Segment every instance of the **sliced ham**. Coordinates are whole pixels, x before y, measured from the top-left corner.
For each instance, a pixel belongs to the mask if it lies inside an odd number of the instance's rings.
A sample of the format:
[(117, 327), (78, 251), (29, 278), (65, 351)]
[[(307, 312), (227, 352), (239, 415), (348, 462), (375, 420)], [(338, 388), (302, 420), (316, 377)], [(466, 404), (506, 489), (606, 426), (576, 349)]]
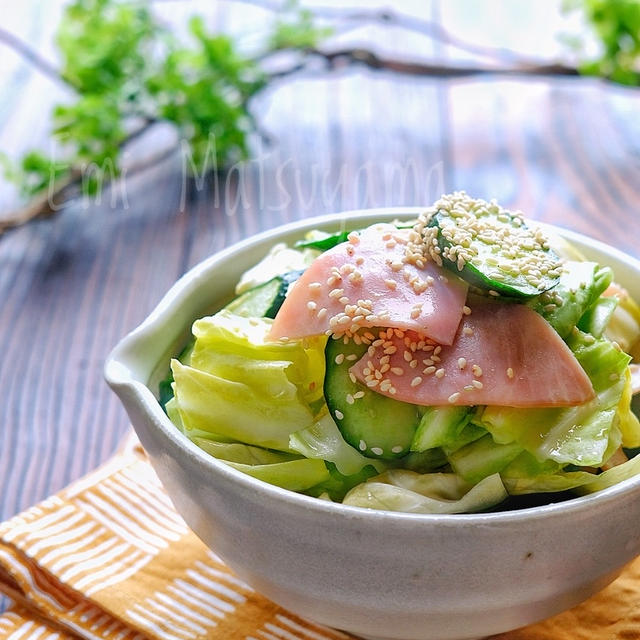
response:
[(389, 332), (370, 347), (368, 353), (351, 368), (351, 372), (362, 382), (379, 392), (399, 400), (422, 405), (488, 405), (518, 407), (547, 407), (576, 405), (590, 400), (595, 395), (590, 380), (572, 353), (551, 326), (539, 315), (524, 305), (495, 302), (470, 302), (471, 313), (463, 317), (452, 345), (437, 347), (427, 344), (414, 332)]
[(394, 327), (418, 332), (442, 344), (451, 344), (461, 319), (468, 286), (462, 279), (430, 262), (422, 265), (410, 264), (406, 258), (406, 243), (409, 230), (399, 230), (391, 225), (380, 224), (350, 236), (350, 241), (339, 245), (319, 256), (290, 290), (274, 321), (270, 334), (272, 340), (284, 337), (297, 338), (331, 332), (335, 334), (353, 332), (362, 327)]

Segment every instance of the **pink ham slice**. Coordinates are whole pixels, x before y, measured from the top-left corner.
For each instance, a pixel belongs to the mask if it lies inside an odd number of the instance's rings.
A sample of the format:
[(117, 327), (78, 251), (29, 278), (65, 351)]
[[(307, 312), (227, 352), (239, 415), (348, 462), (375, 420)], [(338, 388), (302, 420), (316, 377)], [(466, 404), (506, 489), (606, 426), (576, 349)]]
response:
[(405, 262), (406, 242), (409, 230), (399, 230), (391, 225), (381, 224), (368, 228), (350, 241), (337, 246), (318, 257), (291, 289), (276, 317), (270, 333), (272, 340), (284, 337), (297, 338), (330, 332), (337, 334), (363, 327), (394, 327), (414, 330), (442, 344), (451, 344), (459, 324), (465, 302), (468, 285), (454, 274), (445, 271), (430, 261), (421, 268)]
[[(423, 405), (488, 405), (518, 407), (539, 407), (570, 406), (585, 402), (595, 396), (589, 379), (572, 353), (551, 326), (539, 315), (524, 305), (503, 303), (479, 302), (472, 305), (472, 313), (463, 318), (453, 344), (439, 348), (424, 344), (415, 333), (407, 332), (402, 338), (395, 334), (376, 346), (350, 369), (359, 380), (381, 393), (402, 401)], [(384, 373), (376, 384), (376, 370)]]

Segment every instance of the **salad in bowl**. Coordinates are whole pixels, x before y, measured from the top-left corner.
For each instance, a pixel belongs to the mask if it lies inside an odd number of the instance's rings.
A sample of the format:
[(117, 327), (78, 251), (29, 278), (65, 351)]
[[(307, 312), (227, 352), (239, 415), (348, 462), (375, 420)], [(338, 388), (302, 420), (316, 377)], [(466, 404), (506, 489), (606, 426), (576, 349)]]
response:
[(278, 244), (238, 280), (235, 297), (220, 310), (193, 322), (192, 336), (160, 384), (159, 401), (175, 426), (207, 454), (257, 479), (323, 500), (378, 510), (428, 514), (466, 513), (510, 509), (552, 502), (604, 489), (640, 472), (640, 423), (633, 409), (633, 394), (640, 389), (636, 359), (640, 359), (640, 308), (605, 265), (585, 259), (569, 242), (525, 220), (521, 214), (458, 192), (443, 197), (417, 216), (336, 232), (309, 231), (293, 245)]

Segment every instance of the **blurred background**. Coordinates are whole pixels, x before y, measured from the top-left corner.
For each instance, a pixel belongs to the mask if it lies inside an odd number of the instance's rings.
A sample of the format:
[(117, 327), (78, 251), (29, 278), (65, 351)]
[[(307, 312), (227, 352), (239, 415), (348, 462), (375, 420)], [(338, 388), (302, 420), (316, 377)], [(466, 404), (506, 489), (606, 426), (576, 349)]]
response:
[(222, 2), (91, 0), (71, 2), (26, 0), (3, 5), (0, 32), (0, 147), (4, 179), (0, 179), (0, 520), (11, 516), (96, 467), (113, 452), (129, 427), (126, 415), (101, 378), (103, 362), (110, 349), (151, 311), (168, 287), (193, 264), (245, 236), (299, 218), (355, 208), (429, 204), (443, 193), (459, 189), (525, 212), (527, 216), (584, 232), (640, 258), (640, 5), (636, 0), (559, 2), (553, 0), (349, 2), (226, 1)]

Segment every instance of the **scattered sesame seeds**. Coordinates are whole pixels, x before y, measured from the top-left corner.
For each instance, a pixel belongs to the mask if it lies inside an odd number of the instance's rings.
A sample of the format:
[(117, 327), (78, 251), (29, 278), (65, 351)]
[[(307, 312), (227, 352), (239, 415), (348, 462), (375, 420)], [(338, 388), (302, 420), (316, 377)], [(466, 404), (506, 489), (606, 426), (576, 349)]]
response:
[(341, 420), (344, 418), (344, 414), (339, 410), (335, 410), (334, 414), (337, 419)]
[(345, 358), (345, 354), (343, 353), (339, 353), (335, 358), (335, 364), (340, 365), (344, 362)]
[(441, 378), (444, 377), (445, 373), (445, 370), (442, 368), (440, 368), (435, 371), (435, 375), (437, 378)]
[(464, 305), (463, 308), (463, 314), (467, 316), (471, 314), (471, 308), (466, 305)]
[(356, 392), (353, 396), (354, 399), (360, 399), (364, 397), (365, 396), (365, 392), (361, 390), (361, 391)]
[(403, 451), (403, 447), (401, 445), (397, 445), (393, 447), (392, 447), (391, 451), (396, 454), (399, 453), (400, 453)]
[(448, 398), (448, 402), (453, 404), (454, 403), (459, 399), (461, 395), (460, 392), (453, 392)]
[(354, 361), (358, 359), (358, 356), (355, 354), (350, 354), (346, 356), (346, 360), (350, 361)]
[(371, 450), (372, 453), (378, 456), (384, 455), (383, 454), (383, 449), (379, 447), (372, 447)]
[(510, 366), (508, 369), (507, 367), (506, 373), (508, 378), (513, 379), (514, 377), (514, 372), (512, 368)]
[(404, 370), (400, 367), (391, 367), (390, 370), (392, 373), (398, 376), (402, 376), (404, 374)]
[(327, 309), (323, 307), (316, 314), (318, 319), (323, 319), (327, 314)]
[(351, 405), (353, 405), (355, 401), (353, 395), (351, 394), (347, 394), (346, 397), (346, 402)]
[(415, 387), (421, 384), (423, 380), (424, 379), (420, 376), (417, 376), (413, 378), (410, 384), (411, 387)]
[(483, 388), (483, 384), (481, 381), (473, 379), (472, 384), (476, 389), (481, 389)]
[(317, 304), (313, 301), (308, 301), (306, 307), (311, 311), (315, 311), (317, 307)]
[(462, 331), (463, 335), (470, 336), (472, 336), (474, 333), (472, 328), (468, 327), (464, 327)]
[(481, 367), (476, 364), (473, 364), (471, 368), (472, 372), (475, 377), (481, 377), (483, 372), (481, 368)]
[(466, 359), (464, 357), (460, 357), (458, 360), (458, 365), (459, 369), (463, 370), (466, 367), (467, 363)]
[(367, 445), (365, 441), (364, 440), (360, 440), (359, 444), (359, 448), (361, 451), (365, 451), (367, 449)]

